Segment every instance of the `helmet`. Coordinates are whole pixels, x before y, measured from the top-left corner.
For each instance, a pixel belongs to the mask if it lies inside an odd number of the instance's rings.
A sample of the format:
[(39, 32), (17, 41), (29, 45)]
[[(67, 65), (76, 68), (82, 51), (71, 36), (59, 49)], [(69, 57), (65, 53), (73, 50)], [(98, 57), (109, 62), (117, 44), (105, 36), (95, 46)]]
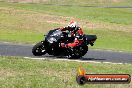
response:
[(78, 23), (73, 21), (71, 21), (68, 25), (68, 27), (73, 28), (74, 28), (78, 27)]

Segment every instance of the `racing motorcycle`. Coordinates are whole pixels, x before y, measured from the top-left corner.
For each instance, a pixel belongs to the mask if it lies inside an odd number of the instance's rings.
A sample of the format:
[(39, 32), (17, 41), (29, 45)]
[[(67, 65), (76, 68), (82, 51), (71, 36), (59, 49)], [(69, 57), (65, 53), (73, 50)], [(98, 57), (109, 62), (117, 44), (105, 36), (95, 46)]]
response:
[(43, 35), (45, 36), (44, 40), (38, 43), (33, 47), (32, 51), (33, 55), (37, 56), (41, 56), (47, 54), (55, 56), (65, 56), (69, 58), (76, 58), (76, 59), (81, 57), (85, 55), (87, 53), (88, 49), (88, 45), (89, 45), (93, 46), (95, 41), (96, 41), (97, 37), (96, 35), (85, 35), (81, 36), (82, 42), (81, 44), (73, 48), (64, 48), (60, 47), (61, 42), (64, 42), (65, 40), (65, 43), (68, 43), (70, 38), (68, 37), (68, 33), (64, 32), (62, 32), (62, 31), (58, 29), (53, 29), (55, 30), (50, 30), (47, 35)]

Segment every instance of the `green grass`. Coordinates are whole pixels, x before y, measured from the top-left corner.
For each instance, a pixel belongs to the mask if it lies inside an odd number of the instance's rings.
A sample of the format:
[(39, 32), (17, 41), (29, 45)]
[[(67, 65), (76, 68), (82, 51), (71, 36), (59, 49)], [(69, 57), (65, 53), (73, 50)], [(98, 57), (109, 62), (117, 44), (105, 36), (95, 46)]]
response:
[(132, 41), (132, 37), (131, 33), (126, 33), (119, 31), (112, 31), (107, 29), (105, 30), (94, 29), (96, 30), (88, 30), (85, 32), (89, 32), (91, 34), (96, 34), (98, 38), (96, 42), (95, 41), (95, 46), (93, 47), (89, 47), (92, 48), (104, 49), (119, 50), (124, 51), (128, 51), (132, 52), (132, 45), (131, 47), (132, 42), (131, 39)]
[(35, 43), (41, 41), (43, 38), (43, 34), (47, 33), (49, 30), (54, 28), (61, 27), (68, 23), (69, 21), (73, 19), (79, 21), (80, 25), (81, 26), (82, 26), (86, 34), (96, 34), (98, 38), (93, 48), (106, 49), (119, 50), (128, 51), (132, 52), (132, 34), (132, 17), (132, 13), (131, 9), (103, 8), (89, 8), (74, 6), (70, 7), (60, 6), (54, 6), (39, 4), (30, 4), (12, 3), (0, 2), (0, 40), (3, 41), (17, 42), (24, 43)]
[(132, 15), (131, 17), (132, 12), (131, 9), (125, 9), (121, 8), (123, 9), (107, 8), (89, 8), (74, 6), (69, 7), (61, 6), (53, 6), (41, 4), (27, 4), (11, 3), (3, 3), (3, 1), (0, 5), (6, 6), (8, 7), (12, 7), (16, 9), (20, 9), (32, 11), (39, 12), (41, 12), (54, 15), (69, 16), (71, 16), (79, 19), (83, 19), (83, 20), (85, 19), (89, 21), (100, 22), (106, 22), (111, 23), (122, 24), (131, 25), (132, 23)]
[(26, 32), (22, 31), (18, 32), (17, 31), (11, 32), (3, 30), (5, 31), (1, 32), (0, 33), (2, 37), (0, 37), (1, 42), (2, 41), (4, 41), (13, 42), (11, 41), (18, 43), (24, 43), (22, 42), (27, 43), (32, 43), (40, 41), (38, 40), (43, 40), (43, 34), (42, 33), (38, 33)]
[[(52, 4), (67, 5), (75, 5), (88, 6), (86, 5), (91, 6), (132, 6), (132, 1), (130, 0), (29, 0), (26, 2), (24, 3), (37, 3)], [(18, 2), (22, 2), (25, 0), (12, 0), (10, 1)], [(1, 1), (5, 1), (6, 2), (10, 0), (0, 0)]]
[(87, 84), (83, 86), (79, 86), (76, 82), (76, 76), (78, 67), (83, 66), (81, 67), (85, 68), (87, 73), (92, 74), (128, 74), (132, 75), (132, 65), (130, 64), (115, 64), (91, 63), (70, 62), (64, 61), (43, 60), (31, 60), (18, 57), (0, 57), (0, 87), (3, 88), (44, 88), (68, 88), (66, 87), (73, 88), (113, 88), (130, 88), (132, 87), (132, 83), (128, 84)]

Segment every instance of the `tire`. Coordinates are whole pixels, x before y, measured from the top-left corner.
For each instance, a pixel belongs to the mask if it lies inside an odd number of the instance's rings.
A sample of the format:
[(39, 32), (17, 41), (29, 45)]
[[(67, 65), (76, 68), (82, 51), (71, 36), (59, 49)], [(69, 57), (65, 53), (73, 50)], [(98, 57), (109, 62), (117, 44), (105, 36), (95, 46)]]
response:
[(38, 43), (33, 47), (32, 52), (34, 56), (41, 56), (47, 53), (46, 52), (46, 51), (43, 44), (41, 43), (43, 42), (40, 42)]
[(83, 48), (82, 52), (82, 56), (83, 56), (87, 53), (88, 49), (88, 46), (86, 45), (84, 46), (82, 46), (82, 50)]
[(69, 56), (68, 54), (68, 59), (77, 59), (81, 57), (83, 56), (80, 54), (76, 54), (75, 51), (76, 53), (76, 49), (75, 48), (71, 48), (68, 50)]
[(71, 48), (69, 49), (69, 53), (68, 58), (71, 59), (75, 58), (76, 59), (80, 58), (86, 54), (88, 50), (88, 46), (77, 46), (79, 47)]

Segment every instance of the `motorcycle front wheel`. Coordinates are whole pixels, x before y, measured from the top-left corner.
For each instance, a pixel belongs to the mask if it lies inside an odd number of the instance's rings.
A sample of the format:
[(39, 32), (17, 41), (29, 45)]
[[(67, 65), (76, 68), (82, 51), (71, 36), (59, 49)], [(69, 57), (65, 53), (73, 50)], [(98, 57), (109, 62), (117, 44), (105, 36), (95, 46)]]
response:
[(46, 52), (46, 51), (44, 46), (42, 42), (37, 43), (34, 47), (33, 46), (32, 52), (34, 56), (41, 56), (47, 53)]

